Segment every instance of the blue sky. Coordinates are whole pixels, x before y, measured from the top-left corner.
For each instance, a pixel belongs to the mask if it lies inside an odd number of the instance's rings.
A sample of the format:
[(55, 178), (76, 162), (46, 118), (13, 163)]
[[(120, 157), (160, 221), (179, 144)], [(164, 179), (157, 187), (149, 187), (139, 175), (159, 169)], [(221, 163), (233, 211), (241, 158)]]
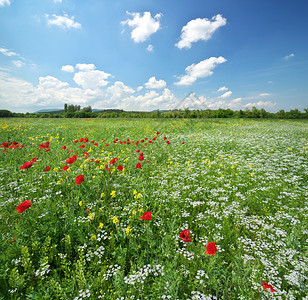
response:
[(47, 108), (62, 108), (65, 103), (104, 109), (109, 108), (150, 111), (156, 109), (174, 109), (188, 93), (194, 92), (200, 109), (230, 108), (234, 110), (250, 108), (254, 106), (272, 111), (308, 108), (308, 1), (272, 0), (249, 1), (245, 0), (192, 0), (188, 1), (142, 0), (61, 0), (0, 0), (0, 108), (18, 112), (32, 112)]

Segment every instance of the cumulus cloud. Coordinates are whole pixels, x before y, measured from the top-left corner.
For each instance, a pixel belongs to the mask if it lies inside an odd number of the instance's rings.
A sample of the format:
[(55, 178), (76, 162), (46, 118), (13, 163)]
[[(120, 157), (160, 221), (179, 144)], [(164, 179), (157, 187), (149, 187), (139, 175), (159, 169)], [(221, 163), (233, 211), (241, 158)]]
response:
[(62, 66), (61, 70), (65, 72), (70, 72), (70, 73), (74, 72), (74, 67), (70, 65), (64, 65), (66, 66)]
[(0, 6), (10, 5), (11, 4), (10, 0), (0, 0)]
[(45, 16), (46, 16), (48, 25), (53, 25), (58, 26), (64, 28), (70, 28), (81, 29), (81, 24), (78, 22), (74, 21), (75, 17), (73, 16), (70, 17), (69, 15), (65, 14), (61, 16), (62, 15), (58, 15), (54, 14), (51, 16), (50, 17), (47, 13)]
[(113, 85), (107, 88), (107, 92), (112, 95), (110, 100), (117, 102), (122, 99), (129, 96), (131, 94), (135, 92), (134, 89), (131, 88), (127, 86), (122, 82), (120, 81), (116, 81)]
[(230, 97), (232, 95), (232, 91), (228, 91), (226, 92), (220, 96), (218, 97), (222, 99)]
[(13, 60), (12, 62), (16, 67), (20, 68), (26, 64), (22, 61), (18, 60)]
[(0, 53), (4, 54), (3, 55), (11, 57), (12, 56), (17, 56), (19, 55), (14, 52), (9, 50), (9, 49), (3, 47), (1, 48), (0, 49)]
[(275, 107), (276, 105), (277, 104), (270, 101), (268, 101), (262, 102), (264, 101), (259, 101), (257, 102), (252, 103), (248, 103), (244, 105), (242, 105), (246, 108), (250, 108), (254, 107), (259, 108), (265, 108), (270, 109)]
[(186, 68), (185, 70), (187, 74), (180, 77), (180, 81), (174, 83), (177, 85), (190, 85), (192, 84), (199, 78), (210, 76), (213, 74), (213, 69), (219, 64), (226, 62), (226, 59), (221, 56), (217, 58), (216, 57), (212, 57), (208, 59), (202, 61), (197, 64), (193, 64), (187, 67)]
[(295, 56), (294, 53), (292, 53), (286, 56), (282, 58), (285, 60), (289, 60), (290, 58)]
[(141, 91), (143, 88), (143, 86), (139, 86), (137, 89), (137, 92)]
[(185, 48), (191, 48), (191, 44), (198, 41), (203, 40), (205, 41), (210, 39), (216, 30), (220, 27), (226, 25), (226, 19), (221, 16), (223, 15), (218, 14), (210, 20), (206, 18), (203, 19), (199, 18), (189, 21), (182, 29), (181, 38), (179, 42), (174, 45), (180, 49)]
[(149, 78), (148, 82), (145, 83), (145, 87), (149, 89), (161, 89), (165, 87), (166, 87), (166, 82), (163, 80), (155, 80), (157, 79), (153, 76), (154, 77)]
[(258, 95), (261, 97), (266, 97), (272, 95), (268, 93), (262, 93)]
[(96, 69), (96, 66), (93, 64), (78, 63), (75, 67), (81, 71), (90, 71)]
[(154, 46), (150, 44), (149, 44), (147, 48), (146, 49), (147, 51), (152, 52), (154, 51)]
[(105, 80), (106, 79), (112, 75), (99, 70), (91, 70), (89, 71), (81, 71), (75, 74), (73, 79), (77, 84), (81, 86), (85, 89), (97, 89), (101, 87), (105, 86), (110, 82)]
[(228, 88), (224, 86), (222, 87), (221, 87), (216, 91), (219, 92), (223, 92), (228, 91)]
[(130, 16), (133, 18), (121, 22), (122, 26), (127, 24), (131, 29), (132, 27), (131, 37), (134, 41), (134, 42), (138, 43), (146, 41), (149, 37), (160, 29), (160, 19), (162, 15), (163, 14), (157, 14), (153, 17), (152, 17), (150, 12), (146, 12), (142, 15), (139, 13), (132, 13), (126, 12), (128, 16)]

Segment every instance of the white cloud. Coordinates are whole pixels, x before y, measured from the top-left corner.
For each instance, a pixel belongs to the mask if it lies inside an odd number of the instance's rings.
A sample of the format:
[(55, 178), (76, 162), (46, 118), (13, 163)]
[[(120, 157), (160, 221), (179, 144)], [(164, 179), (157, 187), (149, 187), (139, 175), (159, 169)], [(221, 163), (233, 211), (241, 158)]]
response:
[(144, 12), (143, 16), (142, 17), (140, 13), (131, 13), (127, 12), (126, 11), (127, 15), (132, 16), (132, 19), (127, 19), (126, 21), (122, 21), (121, 24), (123, 25), (127, 24), (128, 26), (132, 28), (131, 37), (134, 41), (134, 42), (138, 43), (146, 41), (153, 33), (157, 32), (160, 28), (160, 19), (162, 15), (163, 14), (156, 14), (152, 19), (151, 13), (149, 12)]
[(93, 64), (78, 63), (75, 67), (81, 71), (90, 71), (96, 69), (96, 66)]
[(272, 95), (268, 93), (262, 93), (258, 95), (261, 97), (266, 97)]
[(70, 72), (70, 73), (74, 72), (74, 67), (70, 65), (64, 65), (66, 66), (62, 66), (61, 70), (65, 72)]
[(73, 79), (77, 84), (81, 86), (85, 89), (96, 89), (100, 87), (106, 86), (109, 82), (104, 79), (106, 79), (112, 75), (99, 70), (92, 70), (90, 71), (81, 71), (75, 74)]
[(107, 88), (107, 92), (111, 94), (112, 95), (110, 99), (111, 100), (117, 102), (135, 92), (134, 89), (131, 88), (127, 86), (122, 82), (120, 81), (116, 81), (113, 85)]
[(228, 91), (226, 92), (220, 96), (218, 97), (222, 99), (232, 96), (230, 95), (232, 95), (232, 91)]
[(152, 52), (154, 51), (154, 46), (150, 44), (149, 44), (147, 48), (146, 49), (147, 51)]
[(22, 61), (18, 60), (13, 60), (12, 62), (15, 66), (19, 68), (23, 66), (24, 65), (26, 64)]
[(203, 19), (199, 18), (190, 21), (182, 28), (181, 39), (176, 45), (179, 49), (186, 48), (191, 48), (191, 44), (198, 41), (203, 40), (205, 41), (211, 38), (215, 31), (220, 27), (226, 25), (226, 19), (222, 17), (222, 15), (218, 14), (210, 20), (206, 18)]
[(257, 101), (259, 102), (252, 103), (248, 103), (244, 105), (245, 108), (249, 108), (253, 107), (260, 108), (266, 108), (270, 109), (275, 107), (277, 103), (274, 103), (270, 101), (262, 102), (264, 101)]
[(11, 57), (12, 56), (18, 56), (18, 54), (16, 54), (16, 53), (5, 48), (0, 48), (0, 53), (4, 54), (3, 55)]
[(53, 0), (54, 3), (62, 3), (62, 0)]
[(0, 6), (10, 5), (11, 4), (10, 0), (0, 0)]
[(166, 87), (166, 82), (163, 80), (156, 80), (156, 79), (154, 76), (152, 77), (148, 80), (149, 81), (145, 83), (146, 88), (151, 89), (161, 89), (165, 87)]
[(223, 92), (228, 91), (228, 88), (224, 86), (222, 87), (221, 87), (216, 91), (219, 92)]
[(282, 58), (285, 60), (291, 59), (290, 58), (295, 56), (294, 53), (291, 53), (291, 54), (284, 57)]
[(221, 56), (217, 58), (216, 57), (212, 57), (208, 59), (202, 61), (197, 64), (193, 64), (187, 67), (186, 68), (185, 70), (187, 74), (180, 77), (180, 81), (174, 83), (177, 85), (190, 85), (192, 84), (199, 78), (210, 76), (214, 73), (212, 71), (216, 66), (217, 65), (226, 62), (226, 59)]
[(141, 91), (143, 88), (143, 86), (139, 86), (137, 89), (137, 92)]
[(69, 15), (65, 14), (62, 16), (54, 14), (53, 13), (52, 18), (47, 14), (45, 15), (48, 20), (47, 23), (50, 25), (55, 25), (64, 28), (72, 28), (79, 29), (81, 28), (81, 24), (75, 21), (74, 20), (75, 17), (74, 16), (70, 17)]

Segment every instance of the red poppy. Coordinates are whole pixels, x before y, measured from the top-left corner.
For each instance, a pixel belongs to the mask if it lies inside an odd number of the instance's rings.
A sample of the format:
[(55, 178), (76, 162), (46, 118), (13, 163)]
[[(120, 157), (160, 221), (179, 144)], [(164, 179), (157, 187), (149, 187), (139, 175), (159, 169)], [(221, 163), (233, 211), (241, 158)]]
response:
[(78, 175), (75, 180), (75, 181), (77, 185), (81, 184), (84, 180), (84, 176), (82, 175)]
[(89, 143), (94, 143), (96, 141), (93, 140)]
[(78, 141), (79, 140), (75, 140), (74, 143), (77, 143)]
[(19, 147), (23, 148), (25, 145), (24, 144)]
[(95, 143), (94, 146), (98, 146), (98, 143)]
[(144, 141), (144, 139), (142, 139), (141, 142), (142, 144)]
[(107, 147), (110, 145), (108, 144), (104, 145)]
[(85, 143), (88, 142), (88, 138), (85, 138), (83, 142)]
[(64, 147), (61, 147), (61, 149), (66, 149), (66, 146), (62, 146)]
[(81, 137), (80, 142), (83, 142), (84, 140), (84, 138), (82, 138)]
[(33, 158), (32, 161), (32, 162), (36, 162), (37, 160), (37, 158)]
[(77, 157), (76, 155), (72, 155), (74, 156), (67, 158), (69, 159), (66, 159), (67, 164), (71, 164), (76, 161)]
[(11, 243), (15, 242), (16, 237), (15, 237), (10, 240), (10, 244), (13, 244)]
[(189, 230), (185, 230), (181, 232), (179, 236), (184, 242), (191, 242), (191, 239), (189, 237), (190, 232)]
[(9, 144), (7, 141), (6, 143), (2, 143), (2, 147), (4, 147), (8, 148)]
[(90, 156), (89, 155), (86, 151), (84, 154), (84, 159), (86, 159)]
[(169, 145), (170, 143), (169, 139), (166, 143)]
[(135, 151), (138, 152), (136, 153), (140, 152), (140, 149), (139, 149)]
[(19, 143), (17, 142), (13, 142), (12, 145), (17, 145)]
[(144, 159), (144, 158), (141, 154), (139, 157), (139, 161), (143, 161)]
[(168, 138), (164, 137), (163, 140), (166, 140)]
[(208, 242), (207, 246), (206, 247), (206, 254), (210, 255), (214, 255), (217, 251), (217, 249), (215, 243), (216, 242)]
[(26, 200), (28, 201), (24, 201), (18, 205), (16, 209), (17, 209), (18, 213), (21, 213), (27, 209), (31, 206), (31, 200)]
[(65, 165), (67, 166), (64, 166), (62, 170), (65, 171), (69, 169), (69, 166)]
[(86, 146), (84, 144), (80, 146), (80, 148), (84, 148)]
[(50, 148), (49, 148), (44, 151), (46, 152), (50, 151)]
[(160, 132), (156, 132), (157, 136), (159, 133)]
[(141, 163), (137, 163), (136, 166), (136, 168), (142, 169)]
[(98, 159), (94, 162), (99, 163), (100, 163), (100, 159), (99, 161)]
[(106, 164), (105, 169), (105, 170), (110, 171), (111, 171), (111, 168), (110, 170)]
[(274, 287), (269, 284), (263, 281), (262, 280), (262, 285), (263, 289), (271, 292), (275, 292), (277, 291), (273, 288)]
[(138, 146), (139, 142), (138, 140), (136, 143), (135, 141), (135, 145)]
[(50, 167), (49, 166), (45, 166), (47, 167), (42, 171), (50, 171)]
[(21, 169), (27, 169), (31, 167), (33, 163), (33, 161), (29, 161), (31, 162), (27, 162), (23, 164), (20, 168)]
[(119, 158), (114, 158), (110, 161), (110, 165), (114, 165), (118, 159)]
[(116, 168), (120, 171), (123, 171), (123, 167), (124, 166), (120, 165)]
[(144, 212), (142, 216), (140, 216), (141, 219), (146, 220), (151, 220), (152, 219), (151, 216), (151, 212), (149, 211), (145, 211), (147, 212)]
[(147, 163), (151, 162), (149, 161), (151, 160), (147, 160)]
[(182, 142), (182, 144), (185, 144), (185, 142)]
[(3, 152), (1, 153), (6, 153), (7, 151), (7, 149), (5, 149), (1, 151)]

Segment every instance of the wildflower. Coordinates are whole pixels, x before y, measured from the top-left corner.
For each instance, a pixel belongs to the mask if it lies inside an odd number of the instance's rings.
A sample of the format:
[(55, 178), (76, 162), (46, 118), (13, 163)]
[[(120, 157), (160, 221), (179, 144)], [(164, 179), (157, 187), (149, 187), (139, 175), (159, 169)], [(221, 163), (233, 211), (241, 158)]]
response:
[(115, 224), (119, 223), (119, 219), (115, 216), (112, 218), (112, 222)]
[(99, 226), (100, 230), (104, 225), (103, 223), (100, 223)]
[(75, 181), (77, 185), (81, 184), (84, 180), (84, 176), (82, 175), (78, 175), (75, 180)]
[(136, 168), (142, 169), (141, 163), (137, 163), (136, 166)]
[(187, 242), (191, 242), (191, 239), (189, 237), (190, 232), (189, 230), (185, 230), (181, 232), (179, 236), (185, 243)]
[(76, 161), (77, 157), (76, 155), (75, 155), (71, 157), (67, 159), (66, 158), (66, 163), (69, 164), (71, 164)]
[(110, 165), (114, 165), (118, 159), (119, 158), (114, 158), (110, 161)]
[(149, 211), (145, 211), (147, 212), (144, 212), (142, 216), (140, 216), (141, 219), (146, 220), (151, 220), (152, 219), (151, 216), (151, 212)]
[(50, 171), (50, 167), (49, 166), (45, 166), (47, 167), (42, 171)]
[(125, 231), (127, 235), (131, 233), (132, 232), (132, 228), (129, 226), (128, 226)]
[(216, 253), (217, 249), (215, 243), (216, 242), (208, 242), (207, 246), (206, 247), (206, 254), (210, 255), (214, 255)]
[(90, 213), (88, 217), (91, 221), (92, 220), (94, 219), (94, 214), (92, 213)]
[(82, 204), (82, 201), (79, 201), (79, 205), (81, 208)]
[(69, 166), (65, 165), (67, 166), (64, 166), (62, 170), (65, 171), (69, 169)]
[(274, 287), (269, 284), (263, 281), (262, 280), (262, 285), (263, 289), (271, 292), (275, 292), (277, 291), (273, 288)]
[(116, 191), (112, 191), (110, 194), (111, 198), (115, 198), (116, 196)]
[(93, 235), (89, 238), (93, 241), (97, 240), (96, 239), (96, 235)]
[(20, 168), (21, 169), (27, 169), (31, 167), (33, 163), (33, 161), (29, 161), (31, 162), (27, 162), (23, 164)]
[(120, 171), (123, 171), (123, 166), (121, 165), (119, 165), (117, 169)]
[(105, 193), (101, 193), (101, 198), (105, 197)]
[(21, 213), (27, 209), (31, 206), (31, 200), (26, 200), (28, 201), (24, 201), (18, 205), (16, 209), (17, 209), (18, 213)]

